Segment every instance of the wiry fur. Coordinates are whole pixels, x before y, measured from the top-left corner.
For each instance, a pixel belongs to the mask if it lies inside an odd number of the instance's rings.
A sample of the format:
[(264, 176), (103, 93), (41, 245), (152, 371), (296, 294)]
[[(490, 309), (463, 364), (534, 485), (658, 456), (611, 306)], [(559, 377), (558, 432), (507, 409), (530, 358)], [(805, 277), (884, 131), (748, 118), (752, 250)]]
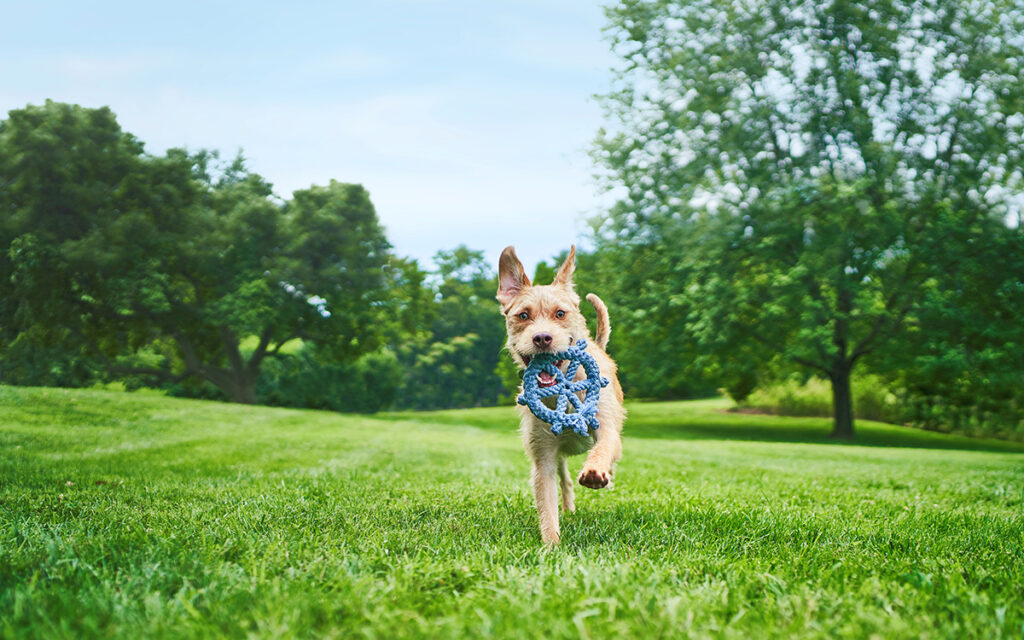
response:
[[(591, 340), (585, 319), (579, 308), (580, 299), (574, 289), (572, 278), (575, 267), (575, 251), (574, 246), (550, 285), (532, 286), (511, 245), (502, 252), (499, 262), (499, 288), (496, 296), (505, 316), (508, 336), (507, 349), (519, 368), (525, 368), (528, 358), (546, 351), (561, 352), (582, 338), (587, 340), (587, 352), (596, 359), (602, 375), (610, 380), (610, 385), (602, 391), (598, 405), (599, 428), (586, 438), (567, 430), (557, 437), (551, 433), (549, 424), (540, 420), (525, 407), (520, 406), (521, 432), (525, 449), (532, 462), (531, 481), (540, 522), (541, 535), (545, 544), (556, 545), (560, 539), (556, 477), (561, 490), (561, 506), (563, 511), (574, 512), (574, 484), (568, 468), (567, 456), (587, 452), (587, 457), (577, 479), (581, 485), (594, 489), (610, 487), (616, 462), (621, 458), (621, 432), (625, 417), (622, 389), (616, 376), (616, 364), (605, 351), (610, 333), (607, 308), (597, 295), (588, 294), (587, 298), (597, 312), (597, 337)], [(541, 346), (534, 342), (534, 335), (547, 333), (552, 337), (550, 344)], [(576, 378), (586, 376), (581, 367)]]

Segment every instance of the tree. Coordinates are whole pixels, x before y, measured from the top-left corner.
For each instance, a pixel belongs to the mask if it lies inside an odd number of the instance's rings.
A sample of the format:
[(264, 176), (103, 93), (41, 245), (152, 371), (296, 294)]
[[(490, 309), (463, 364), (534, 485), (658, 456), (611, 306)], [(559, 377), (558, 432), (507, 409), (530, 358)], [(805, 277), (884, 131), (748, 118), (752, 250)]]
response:
[[(681, 328), (678, 303), (674, 290), (679, 280), (679, 269), (687, 268), (673, 252), (664, 249), (673, 242), (662, 236), (658, 241), (643, 245), (620, 245), (612, 243), (596, 251), (577, 250), (575, 280), (579, 293), (596, 293), (608, 305), (612, 327), (612, 337), (608, 349), (618, 362), (618, 375), (626, 393), (634, 398), (667, 399), (703, 397), (715, 391), (696, 361), (696, 352), (691, 335)], [(567, 250), (538, 265), (533, 282), (550, 282), (568, 254)], [(588, 303), (581, 308), (588, 317), (592, 335), (595, 330), (595, 317)]]
[(1024, 313), (1024, 234), (1020, 228), (1012, 230), (991, 222), (983, 237), (966, 229), (946, 239), (944, 250), (952, 253), (951, 266), (944, 277), (929, 284), (917, 312), (900, 338), (903, 348), (892, 352), (880, 363), (873, 363), (902, 395), (905, 408), (904, 420), (923, 427), (1019, 438), (1024, 432), (1024, 327), (1020, 320)]
[[(282, 206), (273, 201), (269, 185), (236, 160), (215, 178), (202, 160), (195, 167), (204, 194), (193, 221), (197, 224), (168, 242), (175, 250), (162, 265), (168, 284), (157, 298), (140, 310), (157, 328), (157, 334), (172, 336), (180, 362), (174, 362), (173, 371), (193, 374), (218, 386), (232, 401), (255, 403), (255, 386), (263, 359), (280, 355), (282, 347), (294, 339), (318, 345), (340, 362), (349, 362), (377, 347), (377, 303), (383, 294), (384, 274), (388, 245), (367, 193), (361, 186), (331, 182), (328, 186), (296, 191), (291, 201)], [(243, 350), (243, 340), (252, 337), (254, 344)]]
[[(30, 356), (41, 349), (81, 361), (82, 339), (101, 340), (99, 335), (90, 335), (89, 304), (102, 297), (117, 309), (132, 267), (121, 259), (127, 255), (105, 251), (109, 236), (131, 237), (142, 221), (155, 219), (172, 228), (180, 222), (181, 197), (188, 192), (189, 169), (161, 159), (146, 159), (141, 142), (121, 130), (109, 108), (90, 109), (49, 101), (42, 105), (11, 111), (7, 120), (0, 122), (0, 312), (4, 335), (0, 347), (8, 373), (26, 362), (13, 362), (22, 354)], [(86, 383), (86, 378), (22, 376), (22, 382)]]
[(418, 408), (444, 408), (494, 405), (504, 391), (500, 364), (505, 355), (502, 351), (505, 338), (503, 326), (495, 320), (493, 292), (497, 285), (496, 274), (482, 253), (461, 245), (453, 249), (438, 251), (433, 260), (437, 268), (425, 284), (432, 293), (433, 307), (425, 316), (428, 333), (398, 346), (399, 357), (406, 364), (406, 380), (401, 396), (403, 406)]
[(716, 354), (726, 370), (761, 369), (782, 359), (827, 374), (833, 386), (836, 437), (853, 437), (850, 377), (857, 362), (889, 347), (918, 310), (923, 290), (948, 267), (942, 241), (954, 230), (983, 230), (982, 221), (1008, 215), (1022, 186), (1022, 136), (1024, 132), (1024, 83), (1022, 38), (1024, 10), (1012, 0), (977, 2), (888, 0), (819, 2), (698, 0), (628, 0), (608, 10), (613, 48), (624, 60), (606, 104), (612, 128), (599, 134), (596, 152), (612, 184), (626, 189), (602, 233), (604, 247), (651, 247), (667, 237), (684, 238), (669, 249), (681, 265), (674, 293), (678, 319), (704, 351)]
[(376, 347), (378, 304), (383, 292), (388, 245), (368, 195), (361, 186), (338, 183), (297, 191), (289, 203), (278, 202), (266, 181), (247, 170), (241, 158), (223, 165), (213, 153), (170, 150), (165, 157), (147, 156), (133, 137), (121, 131), (109, 109), (95, 110), (49, 102), (45, 106), (13, 111), (0, 129), (0, 173), (3, 239), (9, 248), (10, 300), (18, 301), (15, 313), (19, 334), (29, 335), (31, 328), (50, 328), (82, 346), (116, 375), (168, 381), (197, 377), (214, 385), (232, 401), (254, 403), (254, 386), (264, 359), (277, 356), (288, 341), (302, 339), (329, 351), (339, 361), (351, 360)]

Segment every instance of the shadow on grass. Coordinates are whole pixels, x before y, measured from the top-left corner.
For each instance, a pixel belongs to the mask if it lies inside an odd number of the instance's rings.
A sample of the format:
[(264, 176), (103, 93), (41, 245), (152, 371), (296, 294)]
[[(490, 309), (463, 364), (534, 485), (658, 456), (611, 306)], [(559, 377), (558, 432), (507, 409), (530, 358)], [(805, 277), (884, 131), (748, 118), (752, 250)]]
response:
[[(837, 440), (830, 437), (832, 422), (828, 418), (795, 417), (727, 412), (728, 402), (719, 400), (630, 404), (624, 435), (631, 438), (687, 440), (721, 440), (861, 446), (983, 451), (1009, 453), (1024, 453), (1024, 443), (993, 439), (973, 438), (863, 420), (855, 422), (855, 438), (851, 440)], [(423, 423), (467, 426), (492, 431), (514, 433), (518, 426), (518, 417), (511, 407), (422, 412), (398, 412), (373, 416), (378, 419), (401, 420)]]
[(990, 439), (973, 438), (867, 421), (856, 421), (854, 440), (841, 440), (830, 437), (832, 423), (830, 419), (735, 414), (722, 411), (719, 415), (705, 416), (690, 416), (676, 419), (666, 416), (649, 417), (637, 411), (627, 424), (626, 435), (630, 437), (659, 439), (728, 440), (814, 444), (968, 450), (1013, 453), (1024, 453), (1024, 443)]

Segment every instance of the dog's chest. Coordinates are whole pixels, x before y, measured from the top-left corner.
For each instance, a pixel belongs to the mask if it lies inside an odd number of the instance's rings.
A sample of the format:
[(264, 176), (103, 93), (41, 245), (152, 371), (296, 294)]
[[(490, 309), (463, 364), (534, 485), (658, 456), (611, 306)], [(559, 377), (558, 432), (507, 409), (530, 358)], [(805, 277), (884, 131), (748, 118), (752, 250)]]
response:
[(593, 446), (596, 440), (592, 432), (587, 436), (581, 436), (573, 431), (569, 430), (558, 436), (558, 450), (564, 455), (575, 455), (584, 453), (590, 450)]

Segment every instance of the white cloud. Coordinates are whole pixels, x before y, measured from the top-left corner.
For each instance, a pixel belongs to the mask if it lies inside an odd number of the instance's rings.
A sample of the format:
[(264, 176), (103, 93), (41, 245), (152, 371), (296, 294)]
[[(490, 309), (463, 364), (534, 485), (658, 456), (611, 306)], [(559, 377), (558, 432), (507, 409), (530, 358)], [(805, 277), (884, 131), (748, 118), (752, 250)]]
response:
[(22, 56), (18, 58), (0, 58), (0, 72), (4, 73), (8, 85), (22, 85), (18, 80), (27, 79), (42, 82), (51, 87), (78, 83), (113, 82), (154, 73), (172, 62), (173, 58), (168, 54), (157, 52), (140, 52), (128, 55), (48, 53)]
[(293, 66), (293, 71), (309, 76), (318, 77), (353, 77), (390, 72), (400, 68), (403, 64), (398, 58), (382, 54), (359, 47), (346, 47), (337, 51), (306, 57)]

